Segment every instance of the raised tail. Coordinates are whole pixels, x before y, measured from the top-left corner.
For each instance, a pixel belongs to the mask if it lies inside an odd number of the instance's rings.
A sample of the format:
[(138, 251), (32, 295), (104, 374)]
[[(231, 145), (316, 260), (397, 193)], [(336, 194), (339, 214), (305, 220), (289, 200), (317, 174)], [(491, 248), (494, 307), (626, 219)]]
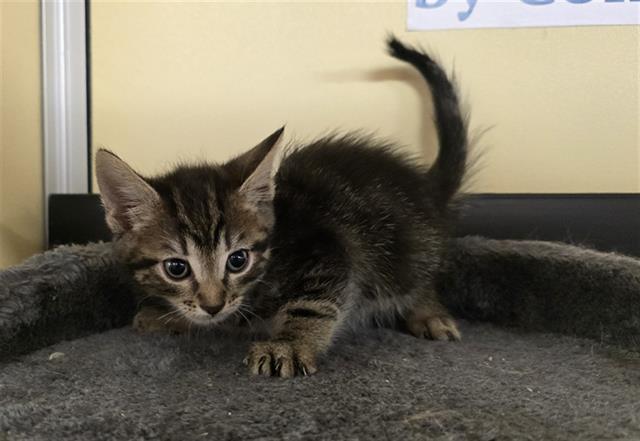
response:
[(445, 207), (462, 185), (467, 165), (468, 135), (467, 121), (461, 112), (455, 84), (447, 75), (443, 68), (428, 55), (424, 52), (405, 45), (392, 36), (388, 40), (388, 48), (391, 56), (410, 64), (420, 72), (430, 88), (435, 112), (435, 123), (437, 131), (439, 144), (439, 151), (437, 159), (428, 172), (428, 181), (436, 193), (432, 196), (441, 208)]

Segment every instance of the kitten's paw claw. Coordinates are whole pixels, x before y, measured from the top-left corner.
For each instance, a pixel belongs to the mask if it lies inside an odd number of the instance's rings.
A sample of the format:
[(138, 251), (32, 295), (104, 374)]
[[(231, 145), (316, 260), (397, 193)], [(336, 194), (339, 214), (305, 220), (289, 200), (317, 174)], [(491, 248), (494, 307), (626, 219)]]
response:
[(429, 317), (425, 318), (408, 320), (407, 325), (410, 333), (416, 337), (444, 341), (461, 341), (461, 335), (454, 320), (448, 317)]
[(285, 378), (289, 378), (298, 375), (310, 375), (316, 372), (315, 359), (311, 351), (306, 350), (302, 347), (297, 347), (287, 342), (272, 342), (271, 341), (254, 343), (244, 361), (253, 375), (274, 376)]

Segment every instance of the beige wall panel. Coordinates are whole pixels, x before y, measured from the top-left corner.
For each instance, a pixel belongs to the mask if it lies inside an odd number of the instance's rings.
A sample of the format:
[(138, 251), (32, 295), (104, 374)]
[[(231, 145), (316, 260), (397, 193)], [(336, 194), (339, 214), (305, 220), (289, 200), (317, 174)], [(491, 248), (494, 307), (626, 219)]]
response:
[(206, 158), (220, 161), (247, 148), (281, 124), (287, 123), (289, 139), (310, 139), (333, 129), (363, 129), (397, 140), (430, 161), (435, 153), (433, 132), (416, 88), (424, 90), (414, 77), (383, 53), (383, 40), (388, 31), (435, 50), (449, 68), (454, 65), (472, 111), (472, 128), (493, 127), (482, 139), (483, 159), (471, 189), (483, 192), (634, 192), (639, 190), (639, 27), (602, 27), (482, 30), (405, 33), (405, 2), (167, 2), (99, 2), (93, 4), (93, 39), (94, 143), (114, 150), (144, 173), (157, 172), (178, 159)]

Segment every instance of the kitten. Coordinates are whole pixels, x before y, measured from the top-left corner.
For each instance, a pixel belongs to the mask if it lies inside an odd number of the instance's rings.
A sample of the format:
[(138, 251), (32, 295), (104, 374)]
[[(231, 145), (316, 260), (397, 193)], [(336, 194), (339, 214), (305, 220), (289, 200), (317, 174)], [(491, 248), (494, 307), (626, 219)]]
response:
[(114, 247), (129, 267), (146, 298), (133, 323), (139, 330), (180, 329), (194, 325), (213, 326), (239, 322), (239, 316), (253, 323), (266, 323), (270, 339), (253, 343), (245, 360), (252, 374), (286, 377), (316, 373), (317, 356), (327, 349), (340, 329), (398, 318), (414, 336), (440, 340), (459, 340), (461, 334), (434, 289), (434, 278), (441, 265), (451, 214), (450, 203), (460, 186), (465, 173), (467, 150), (467, 125), (460, 112), (456, 90), (441, 67), (425, 53), (406, 46), (392, 37), (388, 43), (390, 55), (417, 68), (432, 91), (440, 150), (438, 158), (429, 170), (396, 152), (395, 146), (354, 135), (326, 137), (287, 154), (273, 176), (274, 161), (284, 128), (278, 130), (248, 152), (221, 165), (205, 164), (179, 167), (163, 176), (143, 178), (111, 152), (100, 150), (96, 156), (96, 170), (108, 224), (114, 234)]

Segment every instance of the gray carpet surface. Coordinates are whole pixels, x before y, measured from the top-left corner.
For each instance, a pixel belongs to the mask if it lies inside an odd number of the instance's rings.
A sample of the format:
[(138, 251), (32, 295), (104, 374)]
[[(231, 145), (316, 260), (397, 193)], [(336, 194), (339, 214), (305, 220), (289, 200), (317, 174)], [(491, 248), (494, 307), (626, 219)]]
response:
[(130, 276), (113, 256), (110, 244), (63, 247), (35, 257), (18, 266), (0, 272), (0, 441), (13, 440), (344, 440), (640, 440), (640, 260), (561, 244), (530, 241), (501, 241), (470, 237), (453, 240), (448, 266), (438, 281), (443, 300), (457, 316), (472, 321), (463, 323), (462, 343), (422, 341), (392, 330), (370, 330), (342, 338), (322, 362), (317, 376), (287, 380), (249, 377), (242, 363), (249, 340), (209, 333), (196, 336), (139, 336), (129, 328), (112, 329), (130, 323), (135, 305)]
[(525, 334), (484, 324), (463, 324), (464, 342), (458, 343), (424, 341), (387, 329), (344, 338), (322, 362), (318, 375), (287, 380), (249, 377), (242, 363), (248, 341), (211, 335), (185, 336), (139, 336), (127, 327), (56, 345), (25, 356), (21, 361), (5, 364), (0, 371), (0, 439), (7, 440), (484, 440), (640, 440), (640, 360), (632, 353), (612, 352), (592, 341), (547, 334)]
[(76, 338), (127, 324), (131, 321), (135, 306), (134, 293), (130, 276), (118, 262), (109, 243), (97, 243), (84, 246), (65, 246), (32, 257), (19, 265), (0, 271), (0, 361), (16, 354), (21, 354), (66, 339)]

